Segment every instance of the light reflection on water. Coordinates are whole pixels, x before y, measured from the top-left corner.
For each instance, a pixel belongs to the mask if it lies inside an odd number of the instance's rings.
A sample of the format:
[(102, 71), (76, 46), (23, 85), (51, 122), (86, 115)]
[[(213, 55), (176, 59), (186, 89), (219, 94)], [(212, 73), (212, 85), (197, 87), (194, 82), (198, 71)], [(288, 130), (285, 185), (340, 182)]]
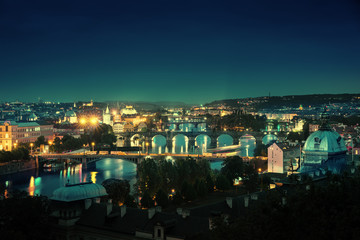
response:
[[(52, 196), (53, 191), (60, 187), (64, 187), (66, 183), (78, 183), (87, 181), (91, 179), (95, 183), (100, 184), (105, 180), (110, 178), (123, 179), (129, 180), (131, 189), (136, 182), (136, 164), (124, 160), (118, 159), (105, 158), (87, 166), (87, 168), (83, 168), (81, 164), (63, 169), (59, 169), (52, 171), (34, 170), (8, 175), (4, 176), (0, 176), (0, 182), (5, 188), (3, 192), (7, 194), (9, 191), (17, 189), (22, 191), (26, 191), (30, 196), (43, 195), (50, 197)], [(210, 164), (212, 169), (221, 169), (221, 162), (214, 162)]]
[(98, 161), (95, 163), (89, 164), (85, 169), (81, 164), (61, 169), (60, 168), (48, 170), (34, 170), (2, 176), (0, 176), (0, 182), (5, 188), (6, 192), (17, 189), (23, 191), (27, 191), (31, 196), (40, 195), (51, 196), (54, 190), (65, 185), (67, 183), (78, 183), (91, 180), (99, 185), (105, 180), (110, 178), (123, 179), (129, 180), (131, 187), (136, 181), (136, 165), (128, 161), (117, 159), (106, 158)]
[[(166, 139), (162, 136), (158, 135), (154, 137), (153, 141), (149, 150), (150, 153), (162, 153), (169, 152), (179, 154), (179, 153), (198, 154), (202, 154), (206, 149), (211, 148), (216, 146), (221, 147), (233, 145), (234, 141), (230, 135), (226, 134), (221, 135), (218, 139), (218, 143), (211, 143), (210, 137), (204, 134), (198, 135), (195, 140), (195, 146), (190, 146), (187, 140), (186, 136), (179, 133), (174, 139), (173, 144), (171, 149), (166, 144)], [(239, 143), (239, 155), (243, 157), (252, 157), (256, 146), (256, 142), (255, 138), (240, 138)]]

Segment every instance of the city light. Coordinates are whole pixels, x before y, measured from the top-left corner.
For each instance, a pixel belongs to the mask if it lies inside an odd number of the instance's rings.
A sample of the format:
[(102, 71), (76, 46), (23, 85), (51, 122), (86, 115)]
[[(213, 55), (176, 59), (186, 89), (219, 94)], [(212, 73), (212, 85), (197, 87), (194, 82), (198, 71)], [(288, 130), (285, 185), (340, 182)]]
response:
[(85, 118), (81, 118), (80, 120), (80, 124), (85, 125), (87, 122)]
[(97, 125), (98, 119), (94, 117), (93, 117), (90, 119), (91, 124), (95, 125), (96, 123)]

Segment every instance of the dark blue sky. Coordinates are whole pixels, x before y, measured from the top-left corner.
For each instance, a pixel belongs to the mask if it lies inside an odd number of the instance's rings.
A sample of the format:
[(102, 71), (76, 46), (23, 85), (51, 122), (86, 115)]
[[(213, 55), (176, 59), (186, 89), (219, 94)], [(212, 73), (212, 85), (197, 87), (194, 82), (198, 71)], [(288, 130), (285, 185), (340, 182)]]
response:
[(282, 95), (324, 93), (360, 93), (360, 2), (353, 0), (292, 0), (274, 1), (264, 0), (230, 1), (142, 0), (120, 1), (45, 0), (35, 1), (0, 0), (0, 72), (1, 88), (0, 101), (20, 100), (25, 101), (36, 101), (38, 97), (49, 101), (106, 100), (158, 101), (182, 101), (192, 103), (203, 103), (218, 99), (250, 97), (269, 95)]

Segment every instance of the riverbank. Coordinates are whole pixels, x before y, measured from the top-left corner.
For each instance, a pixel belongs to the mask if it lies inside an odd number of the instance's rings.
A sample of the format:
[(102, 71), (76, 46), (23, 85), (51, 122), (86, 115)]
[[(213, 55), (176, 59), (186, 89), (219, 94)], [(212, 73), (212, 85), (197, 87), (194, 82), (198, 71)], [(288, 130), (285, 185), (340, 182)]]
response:
[(35, 161), (29, 160), (31, 161), (17, 160), (13, 160), (13, 161), (5, 163), (0, 163), (0, 175), (3, 175), (16, 173), (25, 171), (33, 169), (37, 168), (36, 167)]

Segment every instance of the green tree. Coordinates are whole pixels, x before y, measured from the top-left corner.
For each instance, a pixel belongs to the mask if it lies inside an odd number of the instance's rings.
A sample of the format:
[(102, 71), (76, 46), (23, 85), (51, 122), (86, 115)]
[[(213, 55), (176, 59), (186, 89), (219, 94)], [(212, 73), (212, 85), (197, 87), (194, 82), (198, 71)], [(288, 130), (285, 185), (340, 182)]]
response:
[(109, 145), (111, 149), (112, 148), (117, 139), (113, 132), (113, 130), (111, 126), (106, 124), (102, 124), (95, 128), (92, 137), (89, 138), (90, 142), (88, 142), (90, 146), (91, 142), (94, 142), (98, 145), (96, 146), (100, 146)]
[(206, 184), (205, 180), (201, 179), (197, 181), (195, 187), (196, 193), (197, 191), (198, 196), (202, 198), (206, 196), (208, 192), (208, 188)]
[(162, 208), (166, 208), (168, 205), (168, 197), (166, 193), (161, 189), (158, 189), (160, 190), (156, 193), (156, 197), (155, 200), (157, 204), (158, 205), (164, 207)]
[(216, 188), (219, 190), (223, 190), (221, 191), (227, 190), (231, 188), (231, 185), (228, 179), (224, 175), (220, 173), (217, 177), (216, 180)]
[(132, 195), (128, 194), (124, 202), (124, 205), (128, 206), (126, 207), (137, 208), (137, 203), (136, 205), (135, 199)]
[(144, 208), (150, 208), (154, 206), (154, 201), (151, 197), (149, 193), (146, 191), (145, 191), (142, 196), (141, 201), (140, 199), (141, 207)]
[(62, 141), (61, 141), (59, 137), (56, 137), (54, 140), (53, 144), (50, 146), (50, 150), (51, 152), (55, 152), (59, 153), (63, 151)]
[(210, 193), (214, 191), (215, 184), (213, 179), (211, 175), (209, 173), (206, 178), (206, 184), (208, 193)]
[(45, 137), (43, 136), (39, 136), (35, 142), (35, 147), (40, 147), (40, 145), (46, 144)]
[(227, 157), (222, 164), (221, 173), (227, 178), (230, 183), (233, 183), (233, 180), (243, 176), (244, 166), (242, 158), (241, 158), (238, 156), (234, 156), (232, 157)]
[(197, 194), (195, 190), (195, 189), (192, 184), (190, 184), (186, 181), (184, 181), (182, 186), (181, 193), (184, 199), (184, 200), (188, 201), (192, 201), (196, 199), (197, 198)]
[(251, 165), (245, 165), (244, 172), (244, 176), (243, 183), (245, 188), (248, 192), (252, 192), (256, 190), (259, 185), (259, 181), (258, 174), (255, 168)]
[(0, 213), (1, 223), (0, 225), (1, 239), (37, 239), (41, 240), (49, 239), (50, 231), (48, 226), (49, 220), (49, 200), (45, 197), (30, 197), (25, 193), (19, 193), (13, 192), (11, 198), (5, 199), (0, 201)]
[(112, 178), (113, 179), (108, 179), (103, 182), (102, 184), (106, 190), (110, 199), (112, 199), (114, 204), (124, 203), (128, 196), (130, 192), (130, 186), (129, 181), (125, 180), (114, 179)]
[(161, 187), (163, 178), (162, 177), (159, 173), (158, 165), (157, 164), (153, 159), (148, 158), (141, 161), (141, 162), (138, 166), (138, 180), (137, 184), (139, 188), (140, 191), (143, 192), (147, 191), (151, 196), (154, 196), (155, 194), (159, 189)]

